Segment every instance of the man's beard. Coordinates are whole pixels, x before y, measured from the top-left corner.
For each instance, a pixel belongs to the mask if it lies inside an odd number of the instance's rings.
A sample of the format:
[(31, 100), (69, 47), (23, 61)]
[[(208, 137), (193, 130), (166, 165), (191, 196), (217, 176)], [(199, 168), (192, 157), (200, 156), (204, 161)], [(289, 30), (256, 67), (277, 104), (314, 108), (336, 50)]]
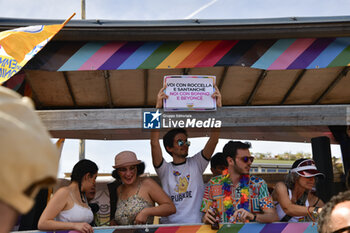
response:
[(249, 175), (249, 170), (248, 173), (245, 173), (243, 169), (238, 166), (237, 165), (235, 161), (234, 163), (234, 167), (233, 167), (236, 173), (240, 175)]

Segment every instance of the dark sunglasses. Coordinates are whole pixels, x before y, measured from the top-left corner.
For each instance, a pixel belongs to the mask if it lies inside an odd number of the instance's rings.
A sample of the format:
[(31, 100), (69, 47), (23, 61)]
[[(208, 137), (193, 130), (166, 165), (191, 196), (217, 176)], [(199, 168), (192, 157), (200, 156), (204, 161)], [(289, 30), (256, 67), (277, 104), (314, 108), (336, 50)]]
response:
[(252, 156), (245, 156), (240, 158), (244, 163), (248, 163), (249, 160), (252, 164), (254, 160), (254, 157)]
[(181, 146), (185, 145), (190, 146), (191, 142), (190, 144), (190, 141), (186, 140), (186, 141), (180, 139), (180, 140), (177, 141), (177, 143), (180, 147)]
[(350, 226), (348, 226), (337, 230), (331, 233), (340, 233), (344, 232), (348, 230), (350, 230)]

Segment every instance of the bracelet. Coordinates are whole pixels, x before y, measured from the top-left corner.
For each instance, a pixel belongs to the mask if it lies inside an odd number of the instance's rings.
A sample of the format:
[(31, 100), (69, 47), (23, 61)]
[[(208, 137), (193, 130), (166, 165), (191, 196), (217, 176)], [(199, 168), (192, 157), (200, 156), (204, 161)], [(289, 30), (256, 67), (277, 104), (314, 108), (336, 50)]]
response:
[(315, 220), (315, 222), (317, 218), (318, 220), (318, 211), (319, 207), (314, 207), (314, 209), (312, 213)]
[(307, 212), (312, 221), (315, 222), (315, 220), (312, 215), (310, 211), (311, 206), (310, 206), (308, 207), (307, 208)]
[(255, 214), (254, 213), (254, 217), (252, 221), (256, 222), (257, 215)]

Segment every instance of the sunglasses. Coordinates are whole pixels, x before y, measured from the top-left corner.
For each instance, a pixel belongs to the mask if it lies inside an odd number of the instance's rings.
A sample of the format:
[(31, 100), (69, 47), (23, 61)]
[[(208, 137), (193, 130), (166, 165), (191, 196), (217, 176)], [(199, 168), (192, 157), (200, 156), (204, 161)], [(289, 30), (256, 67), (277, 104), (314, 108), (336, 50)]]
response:
[(177, 141), (177, 143), (180, 147), (181, 146), (185, 145), (190, 146), (191, 142), (190, 144), (190, 141), (186, 140), (186, 141), (180, 139), (180, 140)]
[(255, 157), (251, 156), (245, 156), (240, 158), (244, 163), (248, 163), (250, 161), (252, 164), (253, 162)]

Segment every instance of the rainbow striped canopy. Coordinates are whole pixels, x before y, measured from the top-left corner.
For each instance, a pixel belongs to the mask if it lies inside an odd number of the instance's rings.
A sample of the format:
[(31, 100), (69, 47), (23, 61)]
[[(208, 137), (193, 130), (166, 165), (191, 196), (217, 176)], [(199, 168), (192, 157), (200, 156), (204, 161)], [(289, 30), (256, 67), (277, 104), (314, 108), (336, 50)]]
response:
[(56, 71), (101, 70), (155, 69), (187, 68), (223, 66), (243, 66), (266, 70), (313, 69), (342, 66), (348, 66), (350, 62), (350, 36), (341, 38), (311, 38), (266, 40), (228, 40), (206, 41), (161, 41), (141, 42), (135, 41), (131, 42), (119, 41), (89, 42), (52, 42), (41, 51), (25, 68), (29, 69)]

